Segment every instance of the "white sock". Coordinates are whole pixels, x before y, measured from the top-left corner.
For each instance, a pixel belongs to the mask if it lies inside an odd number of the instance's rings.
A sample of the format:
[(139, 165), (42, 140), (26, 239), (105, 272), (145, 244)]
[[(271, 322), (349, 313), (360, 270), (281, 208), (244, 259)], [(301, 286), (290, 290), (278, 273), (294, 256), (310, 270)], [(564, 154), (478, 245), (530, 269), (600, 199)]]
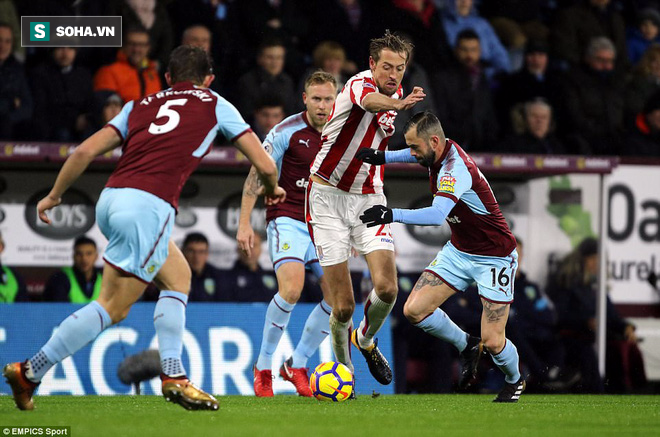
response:
[(391, 303), (387, 303), (379, 298), (373, 288), (367, 298), (364, 305), (364, 317), (359, 326), (357, 333), (357, 339), (361, 348), (368, 349), (373, 343), (373, 338), (382, 326), (393, 307), (396, 300)]
[(330, 326), (333, 352), (337, 361), (345, 365), (354, 373), (354, 368), (351, 360), (350, 349), (350, 336), (353, 328), (353, 324), (352, 320), (343, 323), (339, 321), (331, 314), (329, 321)]

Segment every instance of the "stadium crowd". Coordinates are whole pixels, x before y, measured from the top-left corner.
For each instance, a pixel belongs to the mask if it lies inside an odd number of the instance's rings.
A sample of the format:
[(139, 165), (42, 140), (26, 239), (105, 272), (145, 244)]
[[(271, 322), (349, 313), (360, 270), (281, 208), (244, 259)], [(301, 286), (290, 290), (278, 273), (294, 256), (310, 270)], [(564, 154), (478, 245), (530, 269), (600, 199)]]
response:
[[(405, 36), (415, 44), (414, 58), (409, 64), (404, 86), (421, 85), (428, 95), (421, 110), (437, 112), (448, 135), (469, 151), (561, 154), (660, 156), (660, 45), (660, 12), (656, 0), (504, 0), (335, 0), (321, 3), (298, 0), (190, 0), (128, 0), (94, 1), (43, 0), (27, 2), (3, 1), (0, 10), (0, 139), (9, 140), (81, 141), (118, 113), (122, 103), (165, 88), (164, 71), (169, 51), (180, 43), (199, 45), (210, 52), (216, 64), (216, 80), (211, 87), (236, 105), (262, 139), (274, 124), (302, 108), (299, 96), (305, 76), (317, 67), (333, 74), (341, 85), (353, 74), (366, 68), (368, 40), (388, 28)], [(118, 51), (112, 48), (21, 48), (18, 27), (20, 15), (122, 15), (125, 45)], [(403, 147), (402, 137), (396, 135), (390, 145)], [(401, 124), (409, 117), (404, 114), (397, 118)]]
[[(262, 140), (274, 125), (302, 108), (299, 96), (306, 76), (316, 68), (331, 73), (341, 86), (352, 74), (367, 68), (369, 40), (388, 28), (408, 38), (416, 47), (403, 84), (408, 93), (413, 85), (423, 87), (428, 97), (414, 111), (430, 110), (438, 115), (447, 134), (470, 152), (610, 155), (660, 157), (660, 2), (652, 0), (335, 0), (320, 2), (297, 0), (124, 0), (98, 1), (38, 0), (27, 2), (1, 0), (0, 5), (0, 140), (79, 142), (116, 116), (124, 103), (165, 88), (164, 71), (170, 50), (180, 43), (204, 47), (215, 60), (216, 81), (210, 86), (235, 105)], [(532, 387), (541, 391), (626, 392), (643, 390), (646, 382), (633, 326), (619, 317), (610, 302), (608, 309), (608, 376), (601, 380), (593, 347), (595, 327), (595, 279), (597, 275), (597, 241), (585, 240), (556, 267), (544, 291), (521, 271), (517, 278), (510, 330)], [(278, 288), (274, 275), (259, 268), (257, 250), (248, 259), (241, 253), (233, 269), (221, 271), (208, 263), (208, 242), (202, 234), (190, 234), (181, 248), (193, 272), (191, 301), (269, 301)], [(447, 392), (455, 382), (456, 351), (414, 328), (402, 318), (403, 295), (392, 314), (397, 392)], [(122, 15), (124, 30), (123, 48), (21, 48), (18, 17), (26, 15)], [(74, 243), (74, 266), (62, 268), (49, 279), (43, 294), (28, 296), (36, 300), (86, 302), (94, 298), (101, 275), (92, 268), (97, 255), (94, 241), (82, 236)], [(478, 333), (481, 310), (476, 291), (449, 300), (446, 311), (467, 333)], [(1, 302), (29, 299), (21, 276), (2, 266)], [(371, 289), (368, 276), (352, 274), (357, 302)], [(300, 301), (317, 302), (322, 298), (320, 288), (310, 278)], [(488, 370), (476, 389), (497, 391), (497, 383)], [(417, 276), (400, 275), (400, 293), (408, 294)], [(404, 148), (403, 137), (395, 135), (389, 145)], [(157, 298), (158, 290), (148, 290), (144, 299)], [(412, 114), (400, 114), (396, 123), (404, 123)]]

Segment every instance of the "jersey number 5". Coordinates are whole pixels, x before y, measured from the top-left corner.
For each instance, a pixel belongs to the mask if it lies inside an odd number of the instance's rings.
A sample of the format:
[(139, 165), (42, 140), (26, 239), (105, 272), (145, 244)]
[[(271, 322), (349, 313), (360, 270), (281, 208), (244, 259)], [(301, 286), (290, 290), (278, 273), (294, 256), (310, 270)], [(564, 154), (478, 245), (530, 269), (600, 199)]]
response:
[(156, 120), (163, 117), (167, 117), (166, 123), (159, 125), (151, 123), (148, 130), (149, 133), (156, 135), (168, 133), (176, 128), (180, 122), (180, 114), (176, 111), (169, 108), (172, 106), (184, 106), (189, 101), (186, 99), (175, 99), (166, 101), (163, 105), (161, 105), (156, 116)]

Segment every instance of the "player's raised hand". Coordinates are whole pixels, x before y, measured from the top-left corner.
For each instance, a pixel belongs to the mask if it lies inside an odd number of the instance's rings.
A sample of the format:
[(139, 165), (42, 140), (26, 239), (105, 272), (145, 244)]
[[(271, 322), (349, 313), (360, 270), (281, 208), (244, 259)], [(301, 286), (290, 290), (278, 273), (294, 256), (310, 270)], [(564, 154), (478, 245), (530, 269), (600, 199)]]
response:
[(51, 198), (50, 196), (46, 196), (38, 202), (37, 207), (38, 216), (41, 221), (48, 224), (52, 223), (46, 214), (46, 210), (47, 211), (57, 206), (62, 202), (61, 198)]
[(364, 211), (362, 215), (359, 217), (361, 221), (369, 227), (377, 226), (378, 225), (392, 223), (393, 219), (393, 213), (391, 209), (383, 205), (376, 205), (371, 207)]
[(385, 165), (385, 152), (379, 150), (368, 148), (363, 148), (358, 150), (357, 154), (354, 156), (358, 159), (370, 164), (375, 165)]
[(422, 87), (415, 86), (413, 90), (407, 97), (400, 101), (399, 107), (396, 109), (401, 111), (410, 109), (425, 98), (426, 96)]
[(251, 256), (251, 251), (254, 246), (254, 229), (250, 226), (243, 226), (239, 225), (236, 238), (238, 243), (239, 249), (247, 254), (247, 256)]
[(267, 206), (273, 205), (284, 202), (286, 198), (286, 192), (283, 188), (277, 185), (272, 194), (264, 193), (264, 201)]

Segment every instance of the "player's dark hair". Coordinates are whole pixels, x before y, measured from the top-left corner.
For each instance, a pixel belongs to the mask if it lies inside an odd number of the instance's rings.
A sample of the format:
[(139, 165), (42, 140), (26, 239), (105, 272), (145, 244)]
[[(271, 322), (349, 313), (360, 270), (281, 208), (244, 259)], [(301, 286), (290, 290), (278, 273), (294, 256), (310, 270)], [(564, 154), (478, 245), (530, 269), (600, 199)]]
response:
[(168, 71), (170, 75), (172, 84), (187, 81), (191, 81), (197, 85), (201, 85), (207, 75), (213, 74), (213, 64), (211, 58), (202, 48), (188, 45), (182, 45), (173, 50), (170, 56), (170, 60), (168, 66)]
[(404, 134), (414, 127), (416, 127), (418, 136), (428, 141), (432, 135), (437, 135), (443, 143), (446, 138), (440, 122), (435, 115), (428, 111), (420, 112), (413, 115), (406, 123), (403, 130)]
[(77, 237), (74, 242), (73, 249), (77, 248), (78, 246), (88, 244), (94, 246), (95, 249), (97, 246), (95, 241), (85, 235), (81, 236)]
[(12, 33), (12, 38), (13, 36), (13, 30), (11, 26), (8, 22), (2, 21), (0, 21), (0, 28), (8, 28)]
[(321, 70), (317, 70), (310, 75), (305, 81), (304, 86), (304, 90), (306, 91), (310, 85), (321, 85), (327, 83), (331, 83), (337, 89), (337, 82), (335, 78), (332, 74), (325, 72)]
[(186, 235), (183, 244), (183, 248), (187, 247), (189, 244), (194, 243), (203, 243), (207, 245), (207, 247), (209, 243), (207, 238), (204, 234), (197, 232), (191, 232)]
[(479, 35), (472, 29), (465, 29), (463, 30), (457, 34), (456, 42), (456, 46), (458, 46), (459, 42), (463, 40), (476, 40), (480, 41)]
[(380, 58), (383, 49), (388, 49), (396, 53), (401, 53), (405, 54), (406, 63), (408, 62), (413, 48), (413, 44), (395, 34), (390, 33), (389, 29), (387, 29), (383, 37), (373, 39), (370, 41), (369, 52), (374, 61), (377, 62)]

